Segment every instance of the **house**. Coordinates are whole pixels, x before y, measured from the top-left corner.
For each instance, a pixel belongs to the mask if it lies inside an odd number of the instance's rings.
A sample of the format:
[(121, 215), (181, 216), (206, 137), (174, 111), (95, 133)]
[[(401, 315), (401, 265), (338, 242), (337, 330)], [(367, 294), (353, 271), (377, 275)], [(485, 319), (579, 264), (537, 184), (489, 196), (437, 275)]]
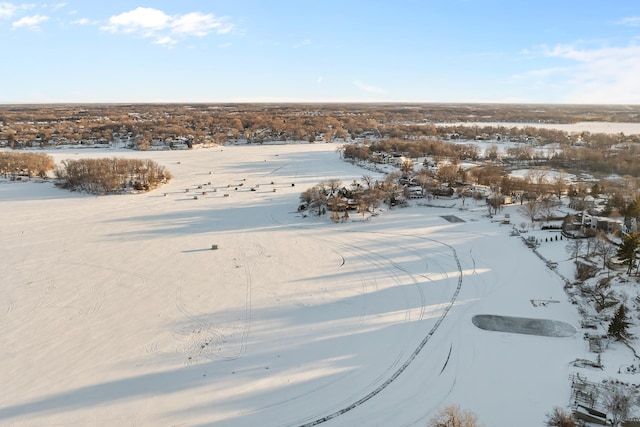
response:
[(405, 157), (399, 154), (395, 154), (388, 158), (388, 163), (394, 166), (399, 167), (407, 160)]
[(584, 199), (584, 209), (589, 210), (594, 208), (596, 203), (596, 201), (594, 197), (590, 195), (587, 195)]
[(454, 188), (444, 185), (440, 185), (431, 189), (431, 193), (435, 196), (452, 196), (454, 192)]
[(481, 185), (476, 185), (478, 184), (469, 186), (469, 189), (473, 195), (477, 194), (484, 198), (488, 197), (492, 194), (491, 190), (489, 186)]
[(620, 220), (611, 219), (611, 218), (598, 217), (596, 223), (596, 229), (603, 231), (607, 233), (613, 233), (622, 230), (623, 226), (623, 222)]
[(416, 199), (423, 198), (424, 196), (424, 192), (422, 187), (420, 186), (409, 186), (407, 187), (408, 191), (410, 200), (411, 199)]
[[(508, 195), (498, 195), (499, 199), (499, 205), (503, 205), (513, 204), (512, 197)], [(495, 197), (497, 196), (493, 195), (493, 194), (487, 197), (486, 198), (486, 203), (492, 205), (495, 203)]]
[(583, 214), (581, 225), (592, 230), (596, 230), (603, 231), (606, 233), (613, 233), (625, 229), (624, 225), (622, 220), (620, 220), (604, 217), (593, 216), (588, 214)]

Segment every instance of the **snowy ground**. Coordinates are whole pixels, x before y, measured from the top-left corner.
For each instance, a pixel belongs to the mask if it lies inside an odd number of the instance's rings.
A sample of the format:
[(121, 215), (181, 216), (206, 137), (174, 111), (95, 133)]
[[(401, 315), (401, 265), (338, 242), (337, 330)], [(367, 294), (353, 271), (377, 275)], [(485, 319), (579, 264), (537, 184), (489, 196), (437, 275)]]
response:
[[(178, 152), (98, 152), (91, 150), (52, 152), (57, 161), (84, 156), (135, 156), (152, 159), (168, 167), (175, 177), (170, 184), (146, 194), (98, 197), (66, 192), (48, 183), (0, 182), (0, 385), (0, 425), (275, 426), (424, 426), (435, 411), (451, 403), (476, 412), (485, 426), (540, 426), (552, 407), (568, 405), (570, 361), (589, 357), (576, 310), (563, 291), (562, 262), (554, 272), (519, 237), (510, 235), (511, 227), (486, 217), (486, 208), (467, 200), (465, 209), (418, 206), (387, 210), (365, 222), (353, 213), (350, 222), (340, 224), (297, 214), (299, 193), (323, 179), (338, 177), (345, 183), (371, 173), (340, 160), (333, 144), (273, 146), (239, 146)], [(560, 338), (487, 331), (475, 327), (471, 319), (477, 314), (546, 319), (572, 324), (579, 332), (575, 336)], [(455, 215), (464, 222), (447, 222), (445, 215)], [(557, 257), (568, 258), (557, 241)], [(448, 200), (433, 199), (432, 204), (452, 205)], [(555, 241), (539, 248), (549, 253)]]

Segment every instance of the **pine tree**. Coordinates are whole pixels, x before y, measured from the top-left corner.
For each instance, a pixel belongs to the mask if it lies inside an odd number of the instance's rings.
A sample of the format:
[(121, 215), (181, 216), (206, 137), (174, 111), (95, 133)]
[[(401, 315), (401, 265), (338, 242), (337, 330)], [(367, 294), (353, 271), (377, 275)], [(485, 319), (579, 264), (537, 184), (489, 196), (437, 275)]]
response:
[(624, 304), (620, 304), (608, 328), (608, 335), (618, 341), (624, 341), (633, 337), (628, 330), (630, 323), (627, 319), (627, 310)]
[(628, 268), (627, 273), (630, 274), (635, 265), (636, 258), (640, 244), (640, 237), (638, 233), (632, 233), (627, 235), (624, 239), (617, 252), (617, 255), (623, 262), (628, 263)]

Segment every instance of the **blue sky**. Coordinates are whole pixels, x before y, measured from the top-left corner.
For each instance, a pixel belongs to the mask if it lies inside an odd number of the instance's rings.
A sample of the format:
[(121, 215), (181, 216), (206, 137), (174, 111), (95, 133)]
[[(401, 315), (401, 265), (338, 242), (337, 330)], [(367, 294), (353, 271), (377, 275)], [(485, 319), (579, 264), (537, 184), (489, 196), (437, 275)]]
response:
[(7, 2), (0, 0), (0, 39), (3, 53), (0, 68), (0, 103), (93, 102), (449, 102), (587, 103), (640, 104), (640, 3), (636, 0), (535, 0), (333, 0), (311, 1), (297, 0), (123, 1)]

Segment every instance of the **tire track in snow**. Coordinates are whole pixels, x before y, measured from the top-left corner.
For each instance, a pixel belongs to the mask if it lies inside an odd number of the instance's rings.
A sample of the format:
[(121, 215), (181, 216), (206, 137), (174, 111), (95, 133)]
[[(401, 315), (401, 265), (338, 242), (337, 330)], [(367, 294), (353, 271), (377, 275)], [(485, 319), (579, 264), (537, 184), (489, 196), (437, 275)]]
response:
[(249, 268), (245, 266), (246, 285), (245, 306), (245, 320), (240, 342), (240, 348), (237, 354), (233, 356), (227, 356), (225, 357), (219, 356), (220, 359), (229, 361), (241, 358), (246, 352), (248, 344), (248, 338), (250, 333), (252, 318), (252, 302), (251, 293), (252, 285), (251, 274)]
[[(384, 272), (385, 277), (391, 278), (398, 286), (402, 286), (402, 282), (398, 275), (398, 271), (408, 275), (413, 278), (413, 276), (404, 269), (400, 268), (387, 257), (380, 254), (355, 245), (343, 243), (338, 243), (319, 238), (318, 240), (325, 242), (327, 245), (333, 247), (337, 255), (341, 258), (342, 262), (341, 266), (347, 263), (343, 252), (354, 254), (362, 258), (372, 265), (378, 270)], [(349, 335), (355, 335), (362, 327), (367, 316), (367, 311), (368, 304), (367, 295), (371, 288), (374, 292), (378, 290), (377, 280), (362, 276), (361, 280), (362, 286), (362, 304), (356, 322)], [(382, 370), (377, 377), (370, 381), (370, 386), (372, 387), (383, 379), (398, 365), (406, 353), (408, 347), (402, 347), (386, 369)], [(277, 403), (282, 404), (313, 393), (340, 380), (338, 378), (320, 387), (316, 388), (294, 398)], [(357, 392), (333, 406), (339, 406), (344, 402), (351, 402), (358, 394)], [(294, 228), (304, 230), (309, 230), (304, 226), (300, 226), (285, 224), (290, 228)], [(281, 225), (286, 225), (278, 221), (271, 213), (271, 219), (275, 222)], [(407, 310), (405, 322), (410, 321), (410, 311)], [(425, 307), (421, 307), (421, 320), (425, 311)], [(424, 297), (420, 299), (424, 303)]]
[[(220, 355), (227, 340), (227, 336), (222, 325), (212, 323), (204, 319), (203, 316), (192, 313), (185, 303), (182, 294), (183, 287), (182, 280), (176, 277), (176, 282), (180, 283), (176, 290), (175, 305), (179, 312), (193, 323), (189, 330), (179, 333), (185, 337), (180, 339), (187, 342), (176, 348), (176, 353), (188, 353), (187, 365), (195, 363), (195, 357), (200, 356), (227, 361), (237, 360), (246, 354), (252, 319), (252, 278), (250, 269), (245, 264), (244, 268), (245, 280), (245, 297), (244, 320), (240, 337), (240, 346), (236, 354), (226, 356)], [(264, 247), (259, 247), (259, 253), (264, 256)], [(148, 351), (154, 349), (150, 347)]]
[(9, 297), (5, 304), (5, 315), (7, 315), (13, 311), (16, 307), (16, 300), (13, 298)]
[(425, 238), (423, 239), (438, 243), (450, 249), (455, 260), (459, 273), (458, 284), (450, 300), (441, 316), (410, 356), (387, 380), (369, 393), (352, 403), (334, 412), (306, 423), (297, 425), (300, 427), (312, 427), (326, 422), (336, 418), (358, 407), (379, 394), (397, 379), (411, 364), (426, 345), (444, 320), (455, 303), (460, 292), (463, 280), (463, 276), (461, 264), (456, 251), (452, 246), (435, 240)]
[[(436, 243), (449, 249), (455, 261), (458, 272), (458, 279), (457, 286), (443, 312), (434, 325), (423, 339), (414, 350), (406, 361), (385, 381), (366, 395), (349, 404), (329, 414), (302, 424), (294, 423), (288, 424), (288, 426), (306, 427), (310, 427), (322, 424), (345, 414), (360, 406), (379, 394), (391, 384), (409, 367), (441, 325), (458, 298), (463, 282), (463, 273), (461, 264), (457, 252), (453, 246), (434, 239), (418, 236), (408, 236)], [(341, 245), (346, 246), (357, 252), (359, 250), (364, 257), (378, 264), (374, 259), (375, 255), (371, 255), (371, 251), (366, 251), (361, 248), (350, 245)], [(404, 351), (399, 354), (397, 359), (392, 362), (389, 369), (385, 370), (372, 384), (373, 384), (393, 367), (397, 364), (404, 352)], [(396, 235), (382, 232), (364, 231), (351, 231), (355, 233), (367, 233), (385, 235), (395, 237)], [(302, 225), (296, 225), (286, 224), (288, 227), (306, 230), (309, 228)], [(273, 221), (281, 225), (284, 225), (281, 221), (277, 220), (272, 213), (270, 216)], [(393, 264), (394, 264), (390, 259), (377, 255)]]

